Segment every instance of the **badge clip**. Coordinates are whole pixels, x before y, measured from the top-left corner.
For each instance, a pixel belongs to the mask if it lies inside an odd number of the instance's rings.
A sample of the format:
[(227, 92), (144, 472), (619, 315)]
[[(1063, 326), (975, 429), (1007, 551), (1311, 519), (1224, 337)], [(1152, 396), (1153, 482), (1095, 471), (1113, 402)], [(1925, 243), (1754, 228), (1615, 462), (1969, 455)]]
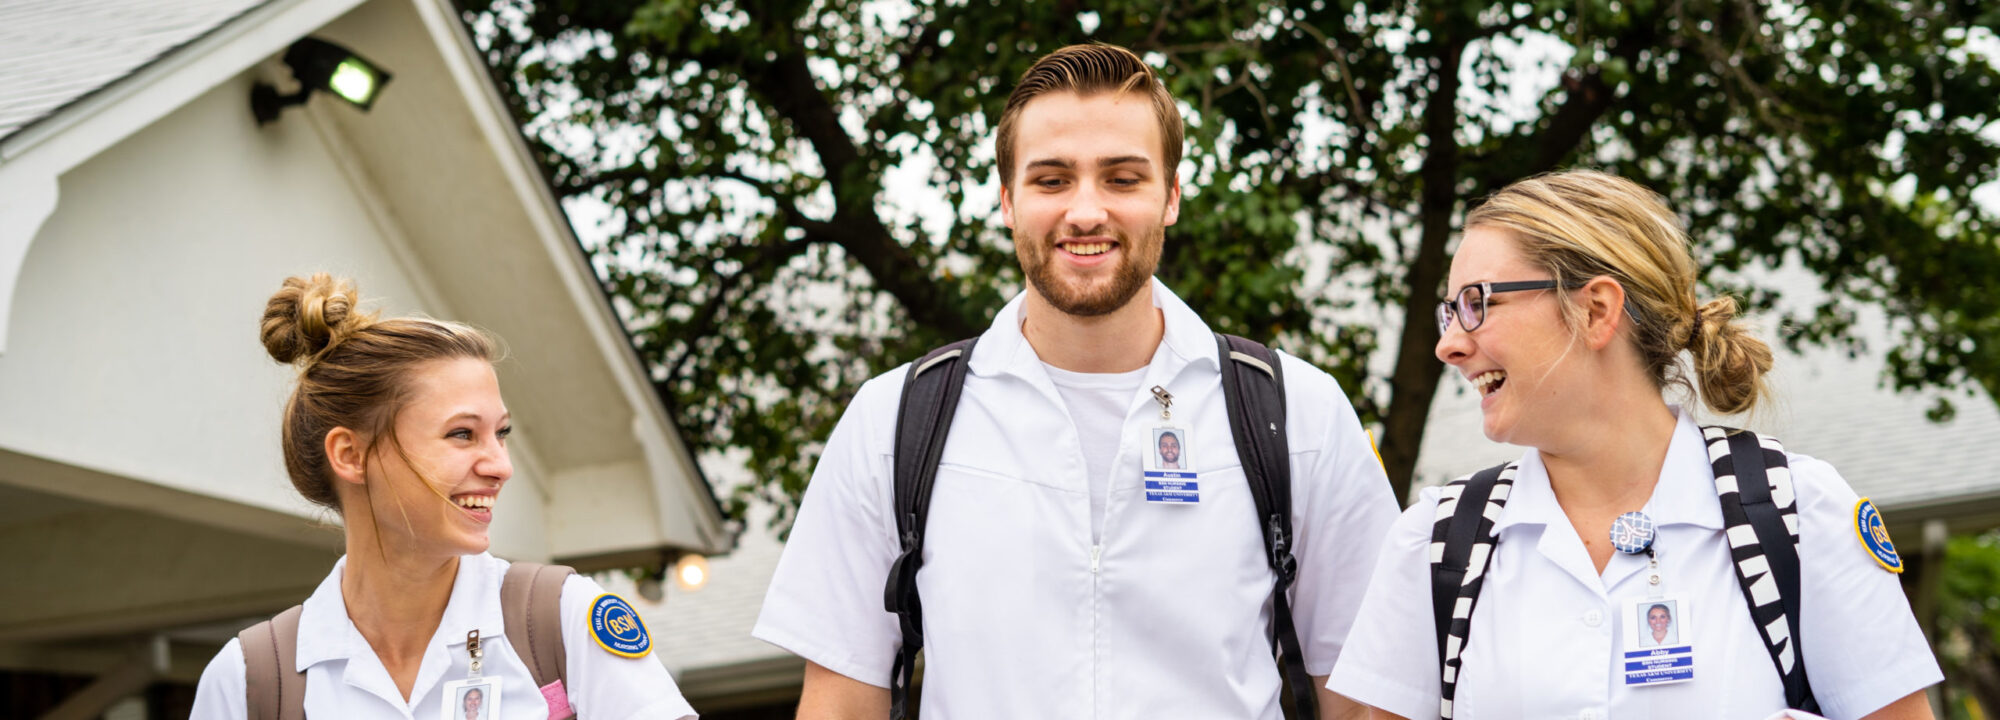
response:
[(467, 632), (467, 650), (470, 658), (469, 667), (469, 678), (481, 678), (483, 663), (483, 652), (480, 642), (480, 634), (476, 628)]

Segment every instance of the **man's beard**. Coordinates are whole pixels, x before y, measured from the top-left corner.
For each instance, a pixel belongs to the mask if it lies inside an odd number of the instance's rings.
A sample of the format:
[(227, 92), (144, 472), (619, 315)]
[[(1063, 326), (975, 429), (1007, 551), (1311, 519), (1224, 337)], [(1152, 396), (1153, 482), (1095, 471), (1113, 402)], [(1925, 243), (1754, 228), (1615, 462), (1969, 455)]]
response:
[(1149, 282), (1159, 263), (1164, 237), (1164, 226), (1148, 228), (1150, 236), (1140, 243), (1133, 243), (1127, 235), (1120, 233), (1112, 236), (1121, 255), (1108, 283), (1091, 283), (1086, 288), (1059, 278), (1056, 268), (1059, 250), (1055, 246), (1055, 233), (1039, 239), (1028, 238), (1018, 231), (1014, 232), (1014, 240), (1027, 278), (1040, 296), (1053, 307), (1068, 315), (1083, 317), (1103, 316), (1122, 308)]

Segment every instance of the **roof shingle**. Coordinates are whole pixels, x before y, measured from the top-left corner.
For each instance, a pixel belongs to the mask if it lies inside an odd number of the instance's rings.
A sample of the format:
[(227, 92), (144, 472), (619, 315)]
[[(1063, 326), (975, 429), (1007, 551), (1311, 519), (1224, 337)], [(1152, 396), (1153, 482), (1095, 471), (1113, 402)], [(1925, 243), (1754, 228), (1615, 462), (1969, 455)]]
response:
[(4, 139), (80, 99), (119, 80), (268, 0), (61, 0), (0, 0), (0, 99), (0, 139)]

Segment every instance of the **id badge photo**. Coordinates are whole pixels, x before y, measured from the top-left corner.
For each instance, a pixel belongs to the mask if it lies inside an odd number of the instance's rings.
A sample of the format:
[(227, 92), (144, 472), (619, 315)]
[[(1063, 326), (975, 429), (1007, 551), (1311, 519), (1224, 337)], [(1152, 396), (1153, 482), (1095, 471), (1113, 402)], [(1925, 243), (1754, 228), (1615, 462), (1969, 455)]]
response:
[(1655, 685), (1690, 681), (1694, 678), (1693, 619), (1688, 597), (1680, 595), (1663, 595), (1628, 603), (1624, 605), (1625, 639), (1622, 658), (1625, 685)]
[(451, 720), (496, 720), (502, 717), (500, 709), (501, 695), (499, 677), (474, 677), (445, 683), (442, 701), (444, 705), (441, 717)]
[(1145, 499), (1148, 503), (1192, 504), (1199, 502), (1199, 482), (1189, 455), (1188, 433), (1185, 429), (1168, 426), (1154, 427), (1151, 432), (1151, 443), (1147, 449), (1144, 475)]

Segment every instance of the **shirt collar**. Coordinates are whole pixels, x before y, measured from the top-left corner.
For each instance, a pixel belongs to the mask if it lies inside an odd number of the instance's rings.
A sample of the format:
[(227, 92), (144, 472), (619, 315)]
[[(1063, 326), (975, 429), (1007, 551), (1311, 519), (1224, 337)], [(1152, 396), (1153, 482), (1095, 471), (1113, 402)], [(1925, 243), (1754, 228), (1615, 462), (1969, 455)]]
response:
[[(1676, 424), (1655, 490), (1642, 510), (1658, 526), (1684, 524), (1720, 530), (1723, 524), (1705, 441), (1699, 427), (1682, 407), (1669, 405), (1676, 415)], [(1530, 449), (1521, 459), (1505, 511), (1495, 525), (1495, 534), (1515, 525), (1538, 524), (1544, 525), (1567, 522), (1555, 497), (1538, 451)]]
[[(330, 660), (343, 660), (374, 652), (346, 612), (341, 586), (346, 559), (344, 555), (304, 604), (300, 621), (296, 650), (296, 670), (302, 672), (314, 664)], [(486, 553), (461, 557), (450, 596), (438, 630), (448, 647), (463, 646), (466, 641), (465, 632), (477, 627), (483, 642), (502, 637), (504, 630), (504, 620), (499, 603), (501, 579), (500, 563)]]
[[(1024, 290), (1015, 296), (996, 316), (991, 326), (980, 337), (969, 366), (970, 372), (982, 376), (1011, 374), (1029, 378), (1044, 376), (1040, 359), (1021, 331), (1026, 294)], [(1164, 355), (1171, 372), (1177, 372), (1183, 366), (1194, 363), (1205, 363), (1214, 368), (1219, 368), (1217, 344), (1209, 328), (1192, 309), (1157, 278), (1151, 281), (1153, 305), (1161, 310), (1165, 326), (1161, 346), (1154, 356), (1154, 366), (1159, 365)]]

